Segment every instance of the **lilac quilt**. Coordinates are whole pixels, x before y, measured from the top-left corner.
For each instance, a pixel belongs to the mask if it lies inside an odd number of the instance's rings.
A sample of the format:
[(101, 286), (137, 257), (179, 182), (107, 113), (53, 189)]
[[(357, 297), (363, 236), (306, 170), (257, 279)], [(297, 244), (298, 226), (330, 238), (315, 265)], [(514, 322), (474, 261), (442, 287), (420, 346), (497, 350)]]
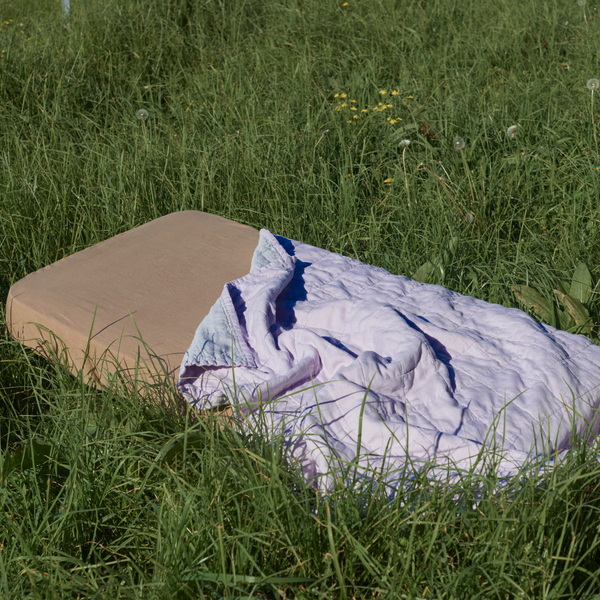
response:
[(536, 322), (523, 312), (461, 295), (440, 286), (426, 285), (324, 250), (262, 231), (249, 275), (225, 285), (223, 293), (199, 327), (183, 361), (179, 385), (187, 400), (201, 408), (230, 402), (240, 409), (245, 426), (284, 442), (289, 460), (301, 468), (307, 481), (326, 488), (338, 471), (350, 465), (365, 474), (375, 469), (393, 484), (395, 470), (432, 461), (442, 469), (458, 471), (477, 467), (477, 457), (482, 448), (496, 457), (499, 475), (508, 476), (536, 457), (563, 454), (576, 434), (592, 439), (600, 428), (600, 420), (595, 418), (600, 399), (600, 350), (588, 338), (563, 332)]

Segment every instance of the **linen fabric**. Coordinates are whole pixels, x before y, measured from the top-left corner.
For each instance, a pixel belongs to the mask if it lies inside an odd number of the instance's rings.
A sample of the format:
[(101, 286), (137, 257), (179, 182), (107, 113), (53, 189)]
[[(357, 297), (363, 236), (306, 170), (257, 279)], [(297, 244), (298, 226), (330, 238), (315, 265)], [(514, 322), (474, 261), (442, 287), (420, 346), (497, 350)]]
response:
[(259, 231), (218, 216), (197, 211), (183, 211), (164, 216), (67, 257), (27, 276), (13, 285), (8, 294), (6, 316), (9, 331), (13, 337), (42, 353), (62, 360), (75, 373), (83, 370), (87, 382), (100, 386), (118, 371), (128, 378), (151, 382), (176, 378), (182, 358), (192, 339), (195, 328), (219, 297), (226, 282), (249, 273), (252, 256), (259, 239)]
[(179, 386), (188, 400), (201, 408), (230, 402), (236, 405), (250, 431), (257, 428), (285, 444), (290, 462), (301, 468), (308, 483), (327, 488), (335, 474), (352, 464), (363, 474), (377, 470), (393, 482), (394, 470), (431, 461), (455, 473), (474, 467), (482, 447), (495, 454), (499, 475), (510, 476), (535, 456), (565, 453), (575, 435), (595, 436), (600, 422), (595, 418), (600, 399), (600, 349), (584, 336), (570, 334), (536, 322), (524, 312), (461, 295), (440, 286), (426, 285), (306, 244), (280, 237), (262, 230), (249, 274), (225, 285), (222, 294), (198, 328), (181, 366)]

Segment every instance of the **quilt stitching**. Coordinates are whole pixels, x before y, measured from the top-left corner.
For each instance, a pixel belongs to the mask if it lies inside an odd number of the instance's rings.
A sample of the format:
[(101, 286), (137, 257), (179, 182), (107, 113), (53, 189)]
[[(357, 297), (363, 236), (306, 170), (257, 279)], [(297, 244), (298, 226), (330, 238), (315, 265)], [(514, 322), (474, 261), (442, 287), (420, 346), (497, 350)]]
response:
[[(367, 429), (363, 433), (364, 446), (373, 454), (368, 460), (358, 457), (362, 469), (383, 450), (389, 434), (381, 421), (394, 406), (405, 406), (406, 434), (395, 446), (395, 460), (426, 460), (433, 454), (467, 468), (473, 451), (483, 445), (490, 426), (498, 419), (504, 429), (502, 473), (514, 472), (530, 455), (536, 429), (545, 431), (552, 440), (571, 435), (568, 418), (572, 402), (584, 421), (594, 419), (600, 399), (600, 349), (582, 338), (538, 324), (522, 312), (459, 295), (440, 286), (428, 286), (336, 254), (261, 232), (264, 255), (256, 258), (257, 271), (234, 282), (245, 300), (247, 311), (254, 311), (253, 329), (241, 332), (234, 306), (225, 306), (229, 329), (234, 332), (234, 343), (251, 353), (255, 362), (236, 368), (242, 382), (257, 381), (265, 385), (276, 378), (287, 401), (272, 404), (270, 430), (276, 431), (282, 418), (291, 420), (284, 433), (290, 441), (291, 460), (311, 460), (326, 480), (323, 439), (297, 429), (293, 417), (301, 415), (311, 431), (323, 430), (340, 456), (354, 456), (356, 419), (360, 404), (357, 390), (369, 388), (368, 373), (381, 371), (382, 378), (366, 400), (378, 409), (378, 419), (366, 419)], [(191, 401), (211, 401), (220, 385), (230, 386), (233, 381), (226, 368), (217, 377), (182, 381), (181, 388)], [(294, 371), (300, 346), (315, 354), (314, 362), (337, 382), (330, 398), (328, 385), (305, 391), (313, 375), (302, 378), (304, 366)], [(209, 351), (223, 354), (231, 344), (231, 336), (220, 344), (208, 321), (198, 330), (215, 337)], [(193, 348), (203, 348), (203, 339), (195, 339), (182, 364), (181, 378), (195, 357), (205, 357)], [(328, 356), (328, 344), (312, 344), (304, 329), (322, 338), (338, 338), (337, 349)], [(402, 336), (408, 325), (415, 337), (400, 353), (394, 335)], [(315, 411), (315, 401), (327, 404), (324, 423)], [(393, 410), (387, 422), (392, 430), (398, 430), (399, 418)], [(391, 360), (393, 371), (384, 370), (381, 359)], [(295, 374), (288, 388), (285, 383), (288, 371)], [(575, 395), (574, 401), (565, 402), (570, 387)], [(286, 307), (271, 317), (272, 309)], [(351, 322), (338, 324), (347, 315)], [(261, 294), (259, 285), (270, 286)], [(401, 455), (410, 447), (411, 456)], [(323, 383), (317, 374), (314, 383)]]

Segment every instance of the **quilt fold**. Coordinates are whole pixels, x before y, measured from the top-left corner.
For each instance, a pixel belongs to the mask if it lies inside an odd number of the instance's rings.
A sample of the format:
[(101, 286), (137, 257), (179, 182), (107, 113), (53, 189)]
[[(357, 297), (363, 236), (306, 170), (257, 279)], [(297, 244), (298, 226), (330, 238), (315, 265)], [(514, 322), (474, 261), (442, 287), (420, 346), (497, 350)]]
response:
[(457, 470), (470, 468), (482, 447), (496, 451), (499, 475), (511, 475), (535, 456), (562, 453), (568, 449), (574, 435), (586, 435), (591, 441), (600, 425), (595, 415), (600, 401), (600, 349), (584, 336), (570, 334), (536, 322), (524, 312), (464, 296), (440, 286), (422, 284), (373, 266), (262, 230), (249, 275), (225, 284), (222, 295), (199, 327), (181, 365), (179, 386), (188, 401), (202, 408), (227, 402), (237, 405), (249, 427), (255, 416), (274, 438), (283, 438), (290, 460), (301, 466), (307, 481), (321, 487), (329, 485), (335, 469), (351, 462), (365, 473), (378, 468), (392, 482), (394, 470), (428, 461)]

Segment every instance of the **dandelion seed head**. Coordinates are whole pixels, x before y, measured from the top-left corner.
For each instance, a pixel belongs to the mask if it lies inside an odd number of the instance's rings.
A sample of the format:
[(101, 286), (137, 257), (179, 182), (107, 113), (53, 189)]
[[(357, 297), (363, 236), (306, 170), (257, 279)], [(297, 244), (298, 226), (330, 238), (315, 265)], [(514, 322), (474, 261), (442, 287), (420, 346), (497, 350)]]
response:
[(586, 5), (586, 0), (578, 0), (577, 2), (578, 6), (583, 7)]
[(408, 147), (409, 146), (411, 142), (407, 139), (404, 139), (399, 142), (399, 147), (404, 148)]
[(456, 136), (453, 140), (452, 142), (452, 146), (455, 151), (461, 151), (465, 148), (466, 144), (465, 140), (461, 137), (460, 136)]
[(600, 87), (600, 82), (597, 78), (592, 78), (587, 81), (586, 86), (589, 90), (594, 91), (599, 89)]
[(467, 213), (464, 218), (467, 223), (472, 223), (474, 220), (474, 215), (471, 213)]
[(518, 126), (516, 125), (511, 125), (507, 130), (506, 132), (507, 136), (511, 138), (515, 138), (517, 134), (518, 128)]
[(137, 119), (143, 121), (147, 120), (149, 116), (149, 112), (145, 109), (139, 109), (136, 114)]

